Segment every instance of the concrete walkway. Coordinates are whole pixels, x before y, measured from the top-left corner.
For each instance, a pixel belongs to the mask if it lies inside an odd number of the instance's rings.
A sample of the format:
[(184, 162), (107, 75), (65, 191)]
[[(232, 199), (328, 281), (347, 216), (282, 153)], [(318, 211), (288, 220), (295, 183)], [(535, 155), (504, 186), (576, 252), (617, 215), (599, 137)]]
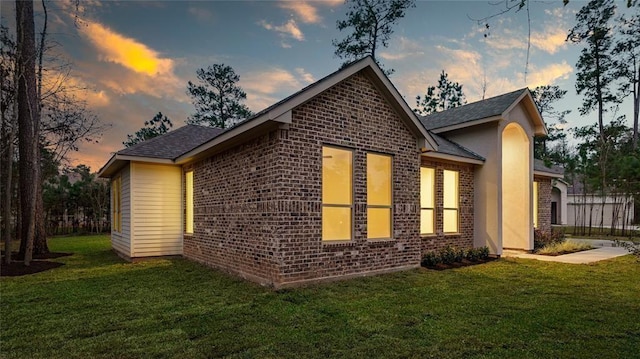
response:
[(505, 257), (511, 257), (533, 259), (544, 261), (578, 264), (588, 264), (630, 254), (625, 248), (616, 247), (614, 241), (602, 240), (596, 240), (571, 238), (571, 240), (588, 243), (595, 249), (557, 256), (550, 256), (527, 253), (513, 250), (504, 250), (502, 255)]

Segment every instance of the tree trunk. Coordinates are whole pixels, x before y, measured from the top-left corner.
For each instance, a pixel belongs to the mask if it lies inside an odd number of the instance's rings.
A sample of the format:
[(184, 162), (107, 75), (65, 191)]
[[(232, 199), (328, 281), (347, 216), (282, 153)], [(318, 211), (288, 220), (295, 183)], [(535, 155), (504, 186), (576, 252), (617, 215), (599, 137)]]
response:
[(24, 243), (24, 264), (29, 265), (32, 258), (32, 252), (35, 233), (35, 217), (39, 176), (40, 172), (38, 168), (39, 117), (39, 102), (37, 96), (35, 66), (36, 55), (33, 7), (33, 2), (16, 0), (17, 55), (16, 64), (16, 70), (18, 74), (17, 89), (19, 140), (19, 151), (20, 159), (19, 163), (22, 222), (22, 239)]

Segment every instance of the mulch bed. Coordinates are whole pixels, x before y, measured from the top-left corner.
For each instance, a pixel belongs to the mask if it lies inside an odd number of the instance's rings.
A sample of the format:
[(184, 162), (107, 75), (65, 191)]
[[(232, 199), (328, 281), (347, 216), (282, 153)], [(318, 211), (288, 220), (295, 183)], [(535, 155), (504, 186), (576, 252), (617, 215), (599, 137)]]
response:
[(499, 259), (496, 257), (489, 257), (489, 258), (482, 260), (475, 261), (471, 261), (464, 259), (460, 262), (456, 262), (449, 264), (440, 263), (434, 266), (423, 266), (423, 268), (435, 270), (445, 270), (449, 269), (466, 267), (485, 263), (493, 261)]
[(49, 261), (45, 259), (54, 259), (72, 255), (72, 253), (56, 252), (50, 252), (50, 253), (38, 255), (34, 255), (33, 259), (29, 266), (25, 266), (22, 258), (18, 257), (18, 253), (12, 253), (12, 262), (9, 266), (4, 263), (4, 254), (2, 257), (3, 262), (1, 266), (0, 273), (0, 277), (11, 277), (27, 275), (43, 272), (52, 269), (57, 268), (64, 265), (64, 263)]

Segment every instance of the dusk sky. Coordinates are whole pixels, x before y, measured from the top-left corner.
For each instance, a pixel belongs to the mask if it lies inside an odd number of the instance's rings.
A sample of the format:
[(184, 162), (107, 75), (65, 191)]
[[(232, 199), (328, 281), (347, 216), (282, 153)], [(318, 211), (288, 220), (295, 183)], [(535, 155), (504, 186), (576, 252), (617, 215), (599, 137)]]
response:
[[(336, 20), (344, 18), (347, 9), (342, 0), (312, 1), (83, 1), (76, 26), (73, 0), (49, 2), (50, 34), (61, 46), (55, 50), (73, 64), (70, 82), (89, 89), (80, 94), (104, 123), (112, 125), (97, 144), (83, 144), (79, 152), (71, 154), (72, 164), (85, 163), (95, 172), (117, 151), (123, 148), (122, 141), (160, 111), (171, 119), (175, 128), (183, 126), (193, 107), (186, 93), (187, 80), (195, 81), (195, 70), (218, 62), (232, 66), (241, 79), (240, 84), (247, 94), (246, 104), (256, 112), (338, 69), (343, 61), (335, 57), (331, 41), (347, 35), (336, 30)], [(582, 99), (575, 94), (575, 64), (582, 46), (565, 42), (567, 31), (574, 25), (575, 14), (586, 2), (573, 0), (564, 8), (561, 1), (531, 2), (531, 44), (528, 76), (524, 75), (527, 46), (527, 12), (511, 13), (491, 20), (487, 38), (485, 26), (472, 20), (500, 11), (504, 5), (491, 5), (486, 1), (419, 1), (396, 26), (388, 49), (380, 49), (378, 57), (386, 68), (394, 68), (395, 72), (390, 78), (410, 106), (414, 108), (416, 95), (423, 94), (428, 85), (436, 84), (440, 72), (445, 69), (451, 80), (461, 82), (469, 103), (481, 99), (483, 78), (487, 81), (487, 98), (527, 86), (532, 89), (538, 85), (555, 84), (570, 92), (559, 109), (572, 109), (569, 126), (592, 124), (596, 118), (595, 113), (582, 118), (577, 111)], [(1, 1), (2, 23), (15, 30), (15, 5), (13, 1)], [(40, 2), (36, 2), (36, 32), (42, 20)], [(622, 108), (630, 120), (631, 106), (627, 101)], [(623, 2), (618, 2), (619, 10), (625, 10)]]

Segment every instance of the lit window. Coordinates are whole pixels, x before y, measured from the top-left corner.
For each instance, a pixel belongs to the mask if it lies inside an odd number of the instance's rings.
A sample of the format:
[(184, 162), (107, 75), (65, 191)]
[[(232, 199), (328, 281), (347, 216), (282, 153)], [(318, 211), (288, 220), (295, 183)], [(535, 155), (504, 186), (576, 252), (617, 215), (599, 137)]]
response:
[(392, 156), (367, 153), (367, 238), (392, 238)]
[(457, 233), (459, 230), (459, 208), (459, 174), (457, 171), (445, 170), (443, 172), (443, 231), (446, 233)]
[(420, 215), (420, 234), (431, 234), (435, 233), (434, 217), (435, 195), (435, 169), (433, 168), (421, 167), (420, 171), (420, 186), (421, 184), (420, 195), (421, 208)]
[(193, 233), (194, 227), (194, 219), (193, 186), (193, 171), (189, 171), (185, 173), (185, 233)]
[(538, 228), (538, 221), (539, 201), (538, 195), (539, 191), (539, 183), (534, 181), (533, 184), (533, 222), (534, 228)]
[(352, 183), (352, 161), (353, 155), (352, 151), (330, 147), (323, 147), (322, 154), (322, 239), (326, 241), (343, 240), (352, 240), (352, 222), (353, 198), (352, 194), (353, 190)]
[(121, 227), (122, 218), (121, 205), (121, 177), (119, 176), (112, 180), (112, 230), (116, 232), (121, 232), (122, 228)]

